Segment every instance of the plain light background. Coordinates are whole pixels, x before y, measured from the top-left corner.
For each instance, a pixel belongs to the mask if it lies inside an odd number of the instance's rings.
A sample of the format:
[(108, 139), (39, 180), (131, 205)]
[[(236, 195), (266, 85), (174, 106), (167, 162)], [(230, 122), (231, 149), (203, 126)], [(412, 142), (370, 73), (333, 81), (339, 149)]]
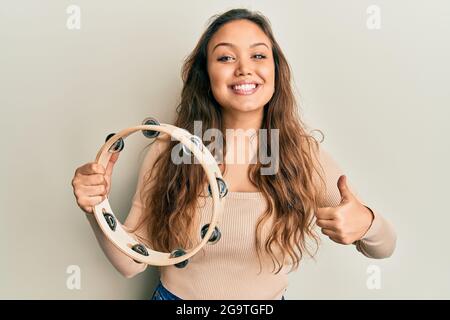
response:
[[(72, 193), (71, 180), (76, 168), (93, 160), (108, 133), (139, 124), (148, 115), (167, 123), (173, 121), (182, 84), (180, 70), (183, 60), (193, 49), (211, 16), (235, 7), (258, 10), (270, 19), (276, 37), (291, 65), (303, 118), (311, 127), (321, 129), (325, 134), (324, 146), (341, 166), (363, 199), (395, 225), (398, 237), (397, 247), (393, 257), (383, 260), (367, 259), (352, 246), (335, 244), (325, 237), (316, 262), (308, 260), (291, 276), (286, 299), (450, 299), (449, 212), (447, 203), (450, 159), (448, 125), (450, 117), (449, 63), (450, 51), (450, 1), (419, 1), (356, 0), (338, 1), (120, 1), (14, 1), (0, 1), (0, 123), (1, 137), (0, 299), (149, 299), (156, 284), (158, 274), (154, 267), (129, 280), (122, 277), (106, 259)], [(130, 136), (115, 168), (110, 199), (115, 212), (124, 220), (130, 207), (143, 154), (141, 150), (149, 142), (140, 134)], [(68, 30), (66, 9), (70, 4), (81, 7), (81, 30)], [(366, 24), (370, 4), (381, 8), (381, 29), (371, 31)], [(81, 290), (69, 290), (67, 268), (72, 265), (80, 266)], [(372, 266), (380, 270), (381, 289), (369, 289), (367, 284)]]

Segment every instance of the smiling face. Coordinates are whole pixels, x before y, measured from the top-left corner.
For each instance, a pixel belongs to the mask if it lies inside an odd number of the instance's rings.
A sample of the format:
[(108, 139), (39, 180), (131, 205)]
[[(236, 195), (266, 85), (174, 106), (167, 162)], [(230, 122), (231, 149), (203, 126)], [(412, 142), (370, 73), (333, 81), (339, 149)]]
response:
[(264, 106), (271, 98), (274, 92), (275, 78), (275, 68), (270, 39), (266, 35), (255, 23), (243, 19), (226, 23), (215, 33), (208, 44), (207, 53), (207, 68), (211, 83), (211, 88), (213, 96), (226, 112), (240, 112), (261, 111)]

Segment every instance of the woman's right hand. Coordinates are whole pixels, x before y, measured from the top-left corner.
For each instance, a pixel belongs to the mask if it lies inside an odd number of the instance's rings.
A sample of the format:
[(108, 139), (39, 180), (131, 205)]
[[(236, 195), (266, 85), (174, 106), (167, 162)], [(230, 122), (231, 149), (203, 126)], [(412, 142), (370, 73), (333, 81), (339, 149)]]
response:
[(93, 214), (93, 207), (103, 201), (109, 193), (111, 185), (111, 178), (113, 167), (119, 156), (119, 152), (112, 154), (106, 169), (100, 164), (93, 162), (87, 163), (76, 169), (72, 182), (73, 191), (76, 198), (77, 204), (84, 212)]

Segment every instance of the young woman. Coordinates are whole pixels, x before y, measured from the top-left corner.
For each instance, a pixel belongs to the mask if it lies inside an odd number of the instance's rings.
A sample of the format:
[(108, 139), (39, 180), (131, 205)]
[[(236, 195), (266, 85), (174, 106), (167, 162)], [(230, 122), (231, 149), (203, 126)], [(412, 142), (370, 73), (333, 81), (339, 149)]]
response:
[[(291, 86), (291, 72), (287, 61), (273, 35), (269, 22), (263, 15), (243, 9), (234, 9), (213, 18), (194, 50), (186, 60), (182, 71), (183, 85), (175, 126), (194, 132), (194, 121), (201, 121), (203, 134), (207, 129), (214, 128), (224, 133), (223, 155), (229, 160), (242, 153), (253, 155), (257, 161), (238, 163), (227, 161), (219, 164), (228, 187), (225, 209), (220, 223), (221, 239), (214, 245), (207, 245), (182, 268), (171, 266), (160, 267), (161, 279), (152, 299), (282, 299), (288, 285), (287, 272), (297, 269), (304, 254), (313, 257), (319, 245), (315, 224), (333, 241), (345, 245), (354, 245), (357, 251), (371, 258), (387, 258), (393, 253), (396, 242), (396, 234), (391, 224), (380, 214), (364, 205), (347, 182), (345, 176), (330, 156), (306, 130), (299, 116)], [(150, 146), (141, 168), (132, 207), (124, 225), (129, 233), (155, 250), (170, 252), (176, 248), (190, 248), (201, 240), (199, 228), (209, 221), (212, 210), (212, 200), (207, 194), (207, 179), (200, 164), (174, 164), (171, 150), (179, 143), (161, 134)], [(110, 190), (112, 169), (119, 154), (114, 154), (107, 168), (89, 162), (76, 170), (72, 183), (79, 207), (84, 211), (104, 252), (111, 262), (125, 277), (130, 278), (146, 269), (146, 265), (137, 263), (114, 247), (101, 232), (92, 214), (92, 207), (103, 200)], [(278, 152), (277, 170), (270, 174), (260, 174), (267, 166), (257, 155), (260, 148), (260, 135), (245, 136), (244, 148), (236, 148), (235, 137), (224, 132), (232, 129), (257, 132), (261, 129), (277, 130), (278, 140), (267, 139), (267, 149)]]

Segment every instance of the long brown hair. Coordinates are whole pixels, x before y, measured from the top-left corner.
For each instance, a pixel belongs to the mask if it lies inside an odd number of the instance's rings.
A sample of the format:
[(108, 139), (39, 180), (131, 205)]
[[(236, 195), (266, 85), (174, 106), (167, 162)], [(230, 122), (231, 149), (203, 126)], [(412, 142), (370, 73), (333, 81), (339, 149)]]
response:
[[(233, 20), (246, 19), (258, 25), (271, 41), (275, 67), (275, 90), (271, 99), (264, 107), (264, 114), (261, 129), (279, 129), (279, 162), (278, 173), (271, 175), (260, 175), (260, 169), (265, 166), (258, 161), (249, 167), (248, 176), (251, 182), (261, 191), (268, 203), (267, 210), (260, 218), (257, 224), (255, 244), (260, 261), (264, 250), (271, 258), (277, 273), (287, 264), (292, 264), (292, 269), (297, 269), (304, 252), (313, 257), (307, 240), (312, 238), (318, 248), (319, 238), (313, 229), (313, 217), (318, 205), (320, 194), (324, 188), (324, 181), (319, 171), (320, 164), (317, 160), (318, 150), (318, 143), (311, 134), (307, 133), (298, 113), (297, 105), (291, 86), (291, 71), (287, 61), (273, 35), (269, 20), (258, 12), (253, 12), (246, 9), (233, 9), (222, 14), (213, 16), (193, 51), (185, 60), (182, 70), (183, 85), (180, 102), (176, 109), (177, 115), (174, 125), (193, 133), (194, 129), (194, 121), (201, 121), (203, 134), (206, 129), (213, 128), (223, 131), (222, 124), (221, 107), (212, 95), (207, 68), (207, 45), (214, 34), (225, 24)], [(198, 197), (202, 195), (207, 178), (200, 164), (174, 164), (171, 160), (171, 152), (161, 152), (143, 184), (150, 188), (143, 188), (141, 196), (144, 200), (146, 209), (136, 229), (144, 225), (148, 237), (147, 242), (155, 250), (170, 252), (178, 248), (191, 248), (195, 243), (195, 234), (198, 230), (196, 211), (198, 204)], [(272, 224), (268, 236), (262, 240), (262, 229), (269, 220)], [(169, 151), (180, 142), (171, 140), (168, 144)], [(267, 149), (271, 150), (271, 141), (269, 137)], [(322, 185), (318, 186), (314, 181), (320, 181)], [(226, 139), (222, 150), (226, 150)]]

